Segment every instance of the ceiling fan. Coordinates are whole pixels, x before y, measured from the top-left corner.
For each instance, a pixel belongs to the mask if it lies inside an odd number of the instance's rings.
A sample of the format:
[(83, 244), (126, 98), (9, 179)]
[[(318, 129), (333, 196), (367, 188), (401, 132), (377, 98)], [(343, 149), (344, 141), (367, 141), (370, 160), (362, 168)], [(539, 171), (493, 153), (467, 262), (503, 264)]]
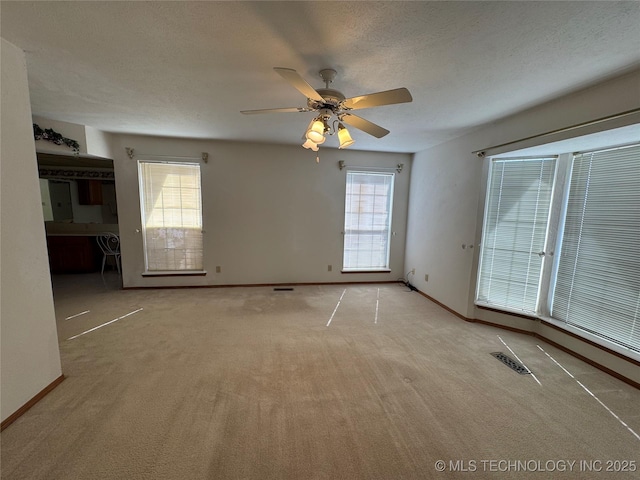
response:
[[(318, 112), (317, 116), (312, 120), (305, 132), (303, 147), (316, 151), (326, 139), (325, 134), (333, 135), (337, 133), (340, 144), (339, 148), (345, 148), (355, 143), (348, 131), (343, 124), (344, 123), (363, 131), (377, 138), (381, 138), (388, 134), (389, 130), (354, 114), (350, 111), (387, 105), (411, 102), (413, 98), (407, 88), (401, 88), (348, 98), (343, 95), (340, 91), (329, 88), (338, 73), (332, 69), (325, 69), (318, 71), (325, 84), (325, 88), (315, 89), (308, 83), (293, 69), (276, 67), (273, 69), (307, 98), (307, 106), (269, 109), (249, 110), (241, 111), (242, 114), (280, 113), (301, 112)], [(332, 116), (337, 118), (332, 122)]]

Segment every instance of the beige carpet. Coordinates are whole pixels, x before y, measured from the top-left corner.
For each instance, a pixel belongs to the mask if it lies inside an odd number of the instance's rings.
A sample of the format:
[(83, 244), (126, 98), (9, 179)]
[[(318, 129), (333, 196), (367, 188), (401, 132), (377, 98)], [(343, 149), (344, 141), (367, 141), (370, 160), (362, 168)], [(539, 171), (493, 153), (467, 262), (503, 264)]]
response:
[[(466, 323), (401, 285), (301, 286), (280, 293), (266, 287), (115, 291), (115, 274), (108, 273), (107, 288), (96, 275), (54, 277), (57, 320), (65, 381), (1, 434), (1, 479), (154, 479), (297, 479), (563, 478), (640, 478), (640, 472), (606, 472), (624, 468), (624, 461), (632, 461), (640, 469), (640, 441), (621, 422), (640, 434), (640, 391), (544, 343), (530, 337), (482, 325)], [(530, 375), (519, 375), (489, 354), (500, 350), (512, 357), (503, 340), (532, 371), (541, 385)], [(545, 351), (587, 387), (619, 420), (548, 357)], [(114, 322), (73, 339), (67, 339), (117, 318)], [(444, 460), (444, 472), (438, 472), (437, 460)]]

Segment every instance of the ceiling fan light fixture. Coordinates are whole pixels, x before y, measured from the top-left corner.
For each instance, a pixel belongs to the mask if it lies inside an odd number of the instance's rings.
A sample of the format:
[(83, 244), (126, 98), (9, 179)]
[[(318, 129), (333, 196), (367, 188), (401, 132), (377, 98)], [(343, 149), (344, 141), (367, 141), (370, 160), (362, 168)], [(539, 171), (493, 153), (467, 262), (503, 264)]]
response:
[(340, 149), (346, 148), (350, 146), (355, 143), (355, 142), (350, 135), (349, 131), (346, 129), (342, 123), (339, 123), (338, 128), (338, 137), (340, 145), (339, 146)]
[(325, 129), (325, 126), (323, 122), (320, 118), (315, 118), (311, 123), (305, 134), (307, 139), (313, 142), (318, 145), (324, 143), (325, 139), (324, 133)]
[[(324, 143), (327, 135), (338, 135), (339, 141), (339, 148), (347, 148), (355, 143), (349, 132), (344, 126), (341, 121), (376, 138), (381, 138), (390, 133), (387, 129), (354, 114), (350, 111), (381, 106), (412, 102), (413, 99), (408, 89), (404, 87), (347, 98), (340, 91), (328, 88), (336, 76), (336, 71), (332, 69), (324, 69), (319, 72), (325, 83), (325, 87), (317, 90), (308, 83), (294, 70), (289, 68), (275, 67), (274, 70), (293, 87), (306, 97), (306, 106), (240, 111), (244, 115), (263, 113), (316, 112), (304, 133), (302, 147), (318, 152), (319, 145)], [(335, 123), (339, 123), (338, 129)]]
[(306, 139), (306, 140), (302, 145), (303, 147), (307, 149), (311, 149), (313, 151), (318, 151), (319, 149), (318, 145), (311, 140), (310, 139)]

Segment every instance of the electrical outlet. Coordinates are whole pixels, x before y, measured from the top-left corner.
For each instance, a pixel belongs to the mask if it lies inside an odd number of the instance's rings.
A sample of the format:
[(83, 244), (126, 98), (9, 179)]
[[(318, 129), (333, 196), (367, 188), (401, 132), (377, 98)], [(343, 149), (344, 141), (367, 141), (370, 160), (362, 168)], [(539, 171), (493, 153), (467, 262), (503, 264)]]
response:
[(411, 274), (414, 275), (415, 275), (415, 269), (414, 267), (411, 271)]
[(331, 272), (332, 270), (332, 265), (329, 264), (328, 267), (328, 271)]
[(425, 282), (428, 282), (429, 276), (428, 274), (425, 274)]
[(221, 266), (216, 266), (215, 270), (217, 274), (218, 273), (221, 273)]

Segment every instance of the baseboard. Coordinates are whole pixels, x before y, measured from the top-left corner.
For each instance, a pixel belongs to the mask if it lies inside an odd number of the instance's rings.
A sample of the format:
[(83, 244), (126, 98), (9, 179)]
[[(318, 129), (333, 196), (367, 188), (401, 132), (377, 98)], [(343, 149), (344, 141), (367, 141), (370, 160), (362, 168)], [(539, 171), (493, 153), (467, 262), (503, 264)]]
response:
[[(466, 317), (421, 291), (417, 290), (419, 294), (461, 319), (473, 323), (478, 323), (514, 332), (528, 335), (543, 341), (573, 356), (598, 369), (640, 390), (640, 383), (623, 375), (580, 354), (536, 332), (521, 329), (478, 319)], [(635, 359), (628, 358), (621, 354), (583, 338), (577, 335), (554, 326), (544, 321), (545, 325), (553, 327), (564, 334), (575, 338), (583, 343), (593, 346), (624, 360), (634, 365), (640, 365)], [(498, 313), (518, 317), (528, 318), (535, 322), (535, 318), (503, 311)]]
[(0, 423), (0, 431), (2, 431), (16, 420), (37, 403), (62, 382), (66, 377), (62, 374), (38, 393), (15, 412)]
[(143, 286), (123, 287), (122, 290), (166, 289), (195, 288), (231, 288), (254, 287), (271, 287), (294, 286), (302, 286), (347, 285), (370, 284), (381, 284), (404, 283), (400, 280), (382, 280), (380, 281), (359, 281), (337, 282), (313, 282), (271, 283), (249, 284), (232, 284), (198, 285), (190, 285), (182, 286), (178, 285), (164, 286)]
[[(582, 355), (574, 351), (543, 336), (535, 333), (531, 335), (567, 353), (604, 372), (640, 390), (640, 383), (637, 382), (625, 376)], [(634, 359), (629, 359), (614, 352), (612, 353), (616, 353), (619, 357), (632, 363), (636, 363)], [(590, 343), (589, 341), (584, 343)], [(592, 344), (597, 346), (597, 344)]]

